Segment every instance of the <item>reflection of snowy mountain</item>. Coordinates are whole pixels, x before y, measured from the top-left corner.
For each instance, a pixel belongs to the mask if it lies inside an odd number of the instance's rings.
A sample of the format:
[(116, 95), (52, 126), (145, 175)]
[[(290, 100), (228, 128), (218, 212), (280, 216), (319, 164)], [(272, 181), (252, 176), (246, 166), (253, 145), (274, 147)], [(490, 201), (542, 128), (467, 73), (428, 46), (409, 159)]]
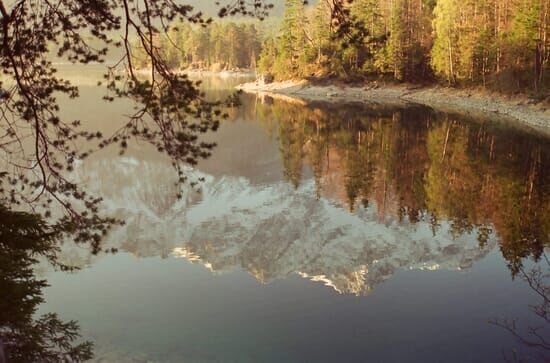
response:
[(423, 222), (413, 224), (390, 221), (383, 224), (378, 222), (372, 207), (351, 213), (324, 198), (316, 198), (314, 181), (305, 182), (297, 189), (284, 182), (267, 185), (254, 185), (244, 178), (223, 177), (216, 179), (207, 175), (200, 195), (189, 189), (181, 200), (177, 200), (173, 169), (164, 164), (126, 158), (91, 162), (81, 169), (81, 177), (94, 185), (91, 191), (102, 195), (105, 199), (108, 211), (125, 220), (127, 224), (113, 231), (106, 242), (108, 247), (116, 247), (139, 256), (167, 256), (171, 254), (197, 261), (218, 272), (241, 268), (253, 274), (259, 281), (266, 282), (296, 273), (315, 281), (320, 281), (342, 293), (365, 294), (372, 287), (390, 277), (397, 268), (412, 269), (465, 269), (487, 254), (495, 243), (492, 239), (485, 248), (480, 249), (474, 235), (466, 235), (453, 239), (444, 223), (434, 237), (429, 223)]

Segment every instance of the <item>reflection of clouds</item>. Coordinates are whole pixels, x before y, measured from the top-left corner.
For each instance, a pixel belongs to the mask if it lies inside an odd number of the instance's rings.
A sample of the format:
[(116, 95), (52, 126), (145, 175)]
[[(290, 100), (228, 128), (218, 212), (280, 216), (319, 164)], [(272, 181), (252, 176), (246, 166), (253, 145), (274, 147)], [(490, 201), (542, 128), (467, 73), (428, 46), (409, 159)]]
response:
[(125, 158), (88, 162), (79, 172), (81, 177), (91, 182), (91, 191), (104, 197), (108, 211), (125, 220), (127, 225), (114, 229), (107, 238), (106, 247), (116, 247), (139, 256), (176, 256), (200, 263), (219, 273), (237, 268), (246, 270), (263, 283), (296, 274), (331, 287), (341, 293), (365, 294), (373, 287), (392, 276), (396, 269), (453, 270), (466, 269), (487, 254), (496, 243), (492, 239), (486, 248), (479, 248), (474, 232), (452, 239), (448, 224), (443, 223), (438, 233), (433, 237), (430, 225), (424, 221), (414, 224), (400, 223), (396, 220), (386, 220), (384, 224), (377, 223), (375, 207), (359, 208), (353, 214), (325, 198), (317, 199), (314, 180), (304, 182), (298, 189), (282, 182), (265, 185), (253, 185), (246, 178), (228, 177), (216, 178), (196, 172), (197, 176), (206, 177), (200, 194), (186, 188), (180, 201), (175, 197), (174, 172), (170, 166), (162, 163)]

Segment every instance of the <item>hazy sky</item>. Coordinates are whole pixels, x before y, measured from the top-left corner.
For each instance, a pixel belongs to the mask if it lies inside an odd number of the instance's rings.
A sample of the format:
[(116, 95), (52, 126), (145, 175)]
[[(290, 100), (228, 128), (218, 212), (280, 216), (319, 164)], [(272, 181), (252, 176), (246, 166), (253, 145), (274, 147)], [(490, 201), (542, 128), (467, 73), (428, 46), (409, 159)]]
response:
[[(199, 9), (209, 15), (216, 15), (218, 10), (220, 6), (216, 5), (217, 1), (222, 5), (224, 5), (232, 2), (235, 0), (180, 0), (178, 1), (183, 4), (188, 4), (193, 6), (197, 9)], [(275, 7), (270, 15), (281, 15), (283, 11), (284, 5), (284, 0), (266, 0), (266, 2), (274, 5)]]

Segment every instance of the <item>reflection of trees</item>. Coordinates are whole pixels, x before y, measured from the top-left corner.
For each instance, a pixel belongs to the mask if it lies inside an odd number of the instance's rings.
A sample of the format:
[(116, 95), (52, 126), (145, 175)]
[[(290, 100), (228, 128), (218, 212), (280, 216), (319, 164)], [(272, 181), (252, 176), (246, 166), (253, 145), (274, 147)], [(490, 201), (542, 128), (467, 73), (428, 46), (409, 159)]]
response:
[(286, 177), (296, 186), (300, 181), (302, 165), (311, 165), (319, 192), (345, 205), (352, 210), (359, 204), (367, 207), (372, 201), (380, 218), (406, 219), (412, 223), (425, 219), (431, 220), (436, 234), (439, 220), (450, 220), (454, 235), (476, 232), (480, 244), (484, 244), (492, 233), (497, 233), (503, 255), (509, 263), (513, 273), (517, 273), (523, 258), (530, 256), (538, 259), (549, 241), (550, 227), (550, 199), (548, 191), (550, 184), (550, 155), (547, 141), (505, 130), (493, 129), (486, 125), (448, 116), (439, 116), (425, 109), (394, 110), (379, 106), (364, 108), (351, 105), (343, 108), (331, 105), (314, 104), (311, 108), (275, 101), (271, 107), (258, 112), (259, 118), (277, 120)]
[(51, 230), (39, 217), (30, 214), (13, 212), (0, 205), (0, 341), (4, 346), (5, 353), (9, 362), (38, 362), (81, 361), (92, 358), (92, 348), (89, 342), (78, 343), (79, 336), (76, 322), (62, 322), (56, 314), (46, 314), (37, 318), (35, 315), (38, 305), (43, 302), (42, 289), (47, 286), (46, 281), (37, 279), (32, 268), (39, 258), (45, 258), (51, 263), (62, 269), (69, 267), (60, 265), (56, 262), (57, 245), (59, 234)]
[(478, 237), (481, 243), (485, 239), (491, 224), (497, 230), (501, 243), (501, 251), (515, 274), (521, 263), (521, 259), (530, 255), (538, 259), (544, 246), (548, 244), (549, 231), (547, 227), (549, 200), (545, 192), (549, 186), (549, 179), (545, 172), (548, 168), (550, 161), (548, 154), (543, 155), (544, 144), (531, 143), (513, 135), (483, 135), (482, 130), (477, 130), (448, 120), (446, 124), (430, 131), (429, 148), (431, 163), (428, 181), (431, 191), (430, 207), (441, 215), (452, 219), (458, 231), (470, 229), (472, 225), (485, 226)]
[(285, 177), (296, 187), (299, 185), (302, 173), (302, 169), (303, 149), (305, 140), (303, 138), (304, 130), (302, 129), (303, 123), (292, 122), (281, 124), (279, 131), (279, 136), (281, 144), (281, 151), (283, 162)]
[[(267, 119), (271, 117), (279, 121), (280, 141), (286, 176), (294, 185), (298, 185), (300, 177), (295, 166), (305, 163), (312, 167), (319, 193), (345, 205), (353, 212), (358, 202), (366, 208), (372, 205), (380, 219), (393, 218), (413, 224), (426, 219), (432, 224), (434, 233), (438, 233), (439, 221), (446, 220), (450, 222), (452, 235), (456, 238), (465, 234), (476, 233), (479, 244), (483, 248), (493, 233), (498, 237), (500, 250), (513, 276), (525, 281), (541, 300), (540, 304), (528, 308), (539, 320), (539, 325), (511, 320), (491, 321), (511, 332), (520, 342), (533, 349), (537, 359), (550, 359), (550, 338), (547, 333), (550, 316), (549, 286), (550, 266), (544, 251), (550, 244), (550, 143), (533, 136), (492, 128), (486, 125), (447, 115), (437, 115), (427, 110), (390, 110), (379, 107), (364, 109), (353, 106), (343, 108), (327, 105), (315, 105), (311, 108), (275, 102), (271, 114), (263, 110), (260, 116)], [(537, 265), (533, 268), (526, 268), (533, 263)]]
[[(509, 131), (494, 129), (479, 123), (471, 122), (447, 115), (439, 116), (427, 110), (392, 110), (374, 107), (363, 109), (353, 106), (342, 108), (326, 105), (309, 108), (274, 102), (272, 114), (262, 113), (262, 117), (273, 117), (280, 122), (280, 144), (285, 160), (294, 160), (292, 165), (311, 164), (319, 193), (346, 205), (352, 211), (359, 201), (366, 208), (371, 200), (380, 219), (393, 218), (414, 224), (426, 218), (432, 224), (434, 233), (438, 233), (439, 221), (449, 220), (453, 237), (476, 232), (480, 246), (484, 246), (493, 232), (497, 235), (501, 252), (513, 276), (523, 279), (542, 300), (540, 304), (529, 308), (542, 322), (542, 326), (529, 326), (522, 329), (512, 320), (498, 320), (492, 321), (508, 330), (527, 346), (549, 351), (550, 341), (546, 333), (550, 315), (549, 288), (548, 283), (549, 271), (544, 249), (549, 246), (550, 226), (550, 146), (547, 141)], [(526, 270), (525, 258), (530, 258), (539, 264), (534, 269)], [(299, 182), (294, 172), (286, 170), (285, 174), (296, 186)], [(288, 169), (291, 165), (285, 162), (284, 167)], [(288, 115), (293, 115), (291, 124)]]

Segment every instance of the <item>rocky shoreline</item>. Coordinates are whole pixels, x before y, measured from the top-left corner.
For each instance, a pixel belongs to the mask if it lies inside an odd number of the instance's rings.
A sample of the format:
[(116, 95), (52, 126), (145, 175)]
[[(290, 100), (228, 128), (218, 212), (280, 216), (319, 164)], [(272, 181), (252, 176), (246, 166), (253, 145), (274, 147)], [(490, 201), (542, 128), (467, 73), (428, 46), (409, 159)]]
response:
[(519, 125), (526, 126), (550, 138), (550, 105), (548, 101), (536, 101), (525, 96), (507, 96), (469, 89), (458, 89), (442, 87), (425, 87), (414, 85), (380, 85), (375, 83), (362, 86), (326, 85), (316, 85), (308, 81), (285, 81), (271, 83), (253, 82), (241, 84), (236, 88), (248, 93), (257, 93), (270, 95), (276, 98), (294, 99), (303, 101), (356, 102), (394, 104), (403, 104), (412, 103), (425, 105), (444, 112), (457, 113)]

